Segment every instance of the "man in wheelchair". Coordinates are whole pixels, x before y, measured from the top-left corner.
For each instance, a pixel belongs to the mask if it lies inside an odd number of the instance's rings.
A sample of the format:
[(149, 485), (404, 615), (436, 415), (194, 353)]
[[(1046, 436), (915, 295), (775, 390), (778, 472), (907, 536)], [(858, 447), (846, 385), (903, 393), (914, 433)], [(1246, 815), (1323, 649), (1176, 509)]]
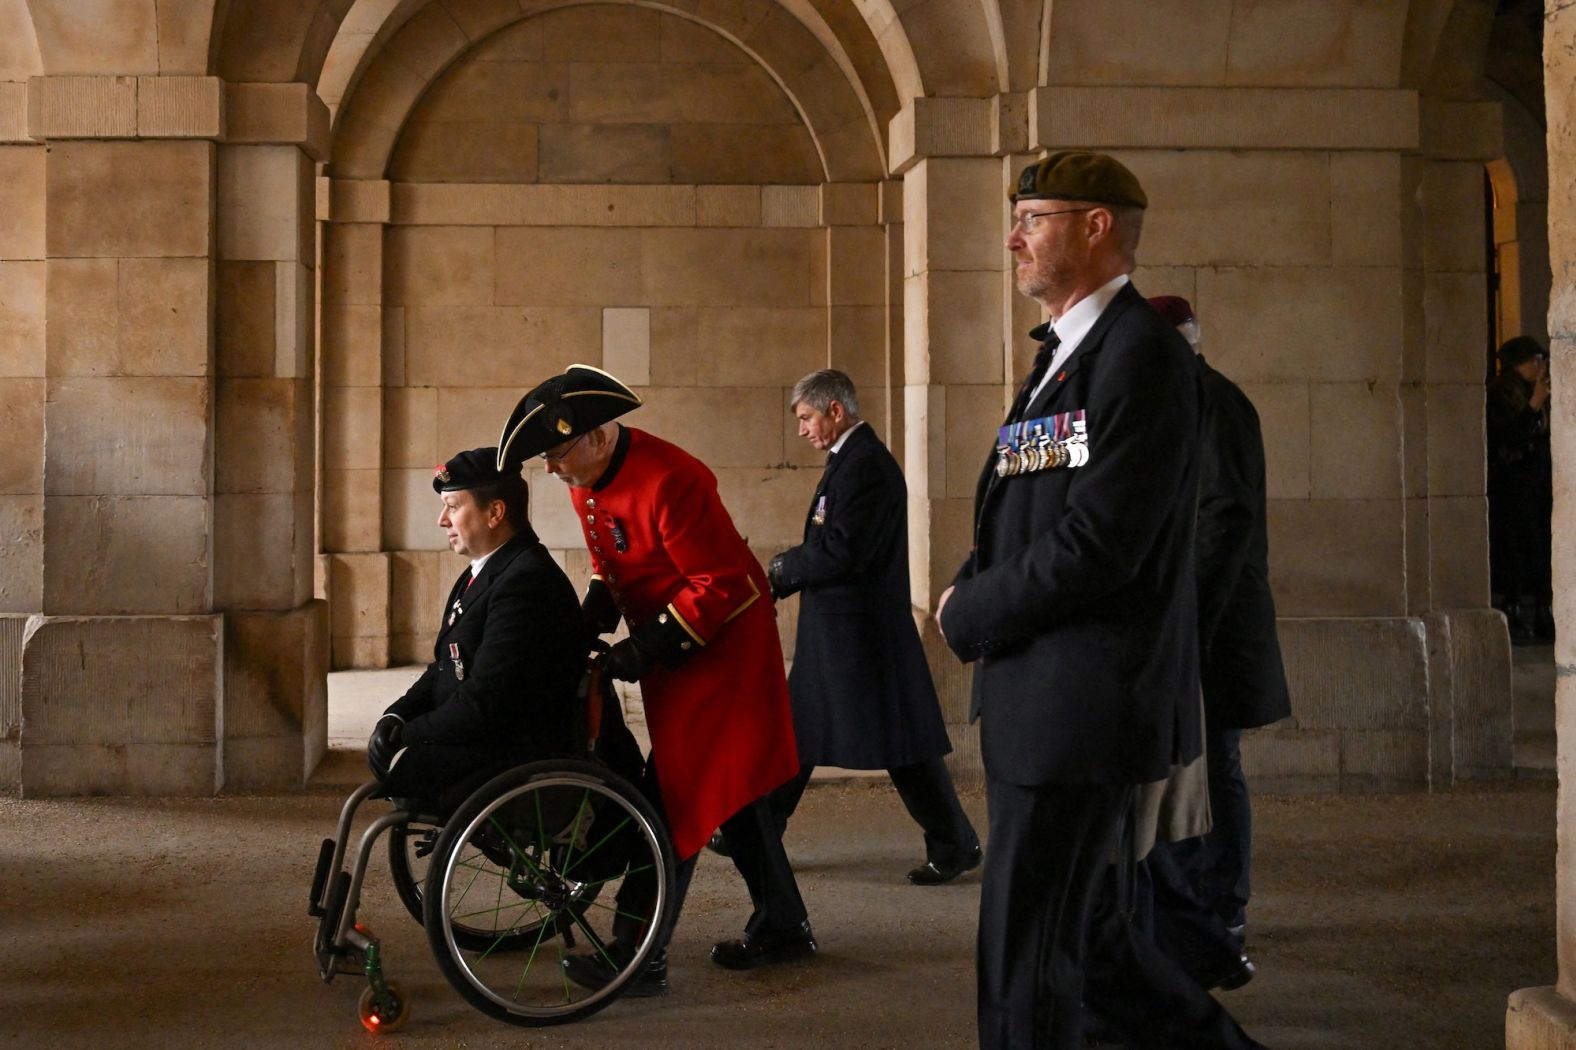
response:
[(438, 522), (452, 550), (471, 561), (453, 585), (443, 609), (432, 661), (411, 688), (382, 714), (368, 741), (368, 762), (387, 797), (409, 799), (440, 810), (494, 773), (534, 757), (571, 752), (575, 744), (576, 689), (584, 671), (587, 641), (574, 588), (535, 534), (528, 520), (528, 489), (520, 473), (499, 474), (496, 448), (490, 447), (461, 452), (436, 470), (432, 486), (442, 501)]

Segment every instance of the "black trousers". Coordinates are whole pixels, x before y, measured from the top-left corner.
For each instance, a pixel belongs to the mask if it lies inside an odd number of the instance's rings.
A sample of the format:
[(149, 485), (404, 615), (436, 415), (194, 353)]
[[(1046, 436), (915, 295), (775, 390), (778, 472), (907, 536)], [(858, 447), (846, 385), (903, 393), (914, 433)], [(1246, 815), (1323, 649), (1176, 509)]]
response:
[(392, 798), (418, 800), (444, 814), (456, 807), (472, 791), (487, 780), (508, 768), (540, 756), (531, 755), (518, 748), (504, 750), (494, 746), (415, 744), (398, 751), (391, 768), (381, 779), (384, 794)]
[(1242, 765), (1240, 748), (1242, 729), (1207, 730), (1205, 738), (1208, 768), (1208, 787), (1214, 827), (1204, 836), (1172, 844), (1170, 854), (1189, 876), (1198, 899), (1212, 909), (1228, 927), (1243, 926), (1251, 890), (1250, 870), (1252, 835), (1252, 812), (1249, 791)]
[(1110, 863), (1132, 805), (1133, 788), (1123, 785), (1013, 785), (989, 776), (990, 846), (985, 858), (978, 943), (978, 1025), (981, 1050), (1076, 1050), (1082, 1046), (1085, 1003), (1117, 1024), (1130, 1046), (1143, 1048), (1256, 1047), (1219, 1005), (1131, 923), (1129, 866)]
[[(764, 797), (751, 802), (722, 824), (722, 831), (730, 851), (732, 862), (744, 881), (752, 902), (752, 912), (743, 931), (749, 936), (763, 931), (793, 935), (808, 917), (797, 883), (781, 842), (781, 836)], [(636, 941), (644, 931), (632, 916), (648, 914), (655, 885), (649, 874), (634, 874), (625, 880), (618, 894), (620, 913), (614, 920), (614, 937), (627, 943)], [(684, 904), (699, 854), (678, 860), (667, 927), (659, 939), (659, 951), (665, 950)], [(648, 760), (640, 788), (665, 821), (655, 763)]]
[[(939, 756), (911, 764), (889, 768), (887, 772), (907, 811), (923, 832), (926, 849), (926, 859), (940, 868), (954, 867), (968, 859), (979, 845), (978, 836), (962, 807), (943, 759)], [(768, 795), (770, 809), (780, 834), (797, 808), (815, 767), (804, 764), (796, 776)]]
[(1220, 916), (1197, 896), (1191, 880), (1173, 855), (1176, 843), (1157, 842), (1146, 859), (1138, 865), (1134, 907), (1134, 924), (1145, 933), (1195, 981), (1207, 989), (1240, 967), (1241, 943), (1229, 931)]

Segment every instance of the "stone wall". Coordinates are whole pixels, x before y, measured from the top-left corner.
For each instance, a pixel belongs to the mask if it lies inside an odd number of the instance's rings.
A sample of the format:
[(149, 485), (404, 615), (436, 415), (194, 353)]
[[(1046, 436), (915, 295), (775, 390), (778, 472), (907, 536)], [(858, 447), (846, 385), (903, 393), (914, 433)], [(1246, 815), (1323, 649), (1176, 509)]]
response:
[[(824, 168), (794, 104), (750, 55), (689, 20), (631, 7), (590, 7), (554, 12), (517, 23), (460, 55), (420, 98), (395, 146), (377, 222), (339, 222), (368, 181), (330, 180), (325, 272), (324, 545), (330, 552), (335, 666), (370, 666), (427, 659), (438, 608), (457, 567), (437, 527), (431, 468), (459, 449), (497, 443), (501, 423), (524, 391), (573, 362), (605, 367), (638, 389), (646, 404), (626, 421), (683, 445), (712, 467), (739, 530), (767, 556), (797, 541), (820, 458), (796, 435), (785, 397), (800, 376), (833, 362), (855, 376), (866, 417), (889, 435), (889, 331), (902, 332), (887, 290), (889, 229), (878, 183), (822, 183)], [(552, 550), (573, 565), (584, 541), (558, 481), (530, 465), (534, 525)]]

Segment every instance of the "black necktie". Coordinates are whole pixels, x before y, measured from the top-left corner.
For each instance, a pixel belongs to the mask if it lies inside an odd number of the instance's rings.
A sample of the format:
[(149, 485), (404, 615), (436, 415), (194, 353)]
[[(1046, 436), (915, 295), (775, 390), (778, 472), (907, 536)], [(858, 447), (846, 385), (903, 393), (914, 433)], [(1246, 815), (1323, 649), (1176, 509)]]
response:
[(1007, 423), (1018, 421), (1022, 414), (1026, 410), (1034, 392), (1042, 381), (1060, 344), (1060, 337), (1052, 330), (1037, 353), (1032, 368), (1020, 387), (1007, 416)]

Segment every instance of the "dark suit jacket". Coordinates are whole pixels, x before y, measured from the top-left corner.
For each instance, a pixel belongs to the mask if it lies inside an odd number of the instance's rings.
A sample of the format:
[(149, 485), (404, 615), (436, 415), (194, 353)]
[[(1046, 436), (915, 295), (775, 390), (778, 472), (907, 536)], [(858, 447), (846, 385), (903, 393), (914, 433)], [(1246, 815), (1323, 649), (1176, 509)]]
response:
[[(522, 748), (533, 754), (565, 753), (574, 745), (575, 693), (585, 665), (588, 641), (579, 616), (579, 601), (570, 582), (528, 526), (493, 553), (469, 588), (469, 570), (462, 572), (448, 596), (432, 662), (405, 695), (387, 709), (404, 719), (404, 744), (496, 745), (501, 749)], [(456, 645), (464, 677), (460, 677), (450, 648)]]
[(1063, 367), (1023, 414), (1029, 419), (1082, 409), (1087, 413), (1089, 461), (1083, 466), (997, 479), (990, 454), (976, 490), (975, 549), (958, 574), (941, 622), (949, 644), (962, 659), (975, 662), (972, 714), (981, 718), (981, 753), (988, 776), (1020, 785), (1083, 783), (1138, 783), (1162, 779), (1173, 763), (1189, 761), (1200, 752), (1197, 598), (1192, 549), (1197, 492), (1199, 420), (1198, 370), (1189, 346), (1127, 285), (1117, 294)]
[(1265, 460), (1259, 418), (1247, 395), (1199, 357), (1204, 417), (1196, 549), (1199, 594), (1200, 638), (1206, 727), (1211, 730), (1244, 729), (1265, 725), (1290, 715), (1290, 703), (1276, 627), (1276, 614), (1268, 577)]
[(807, 512), (803, 544), (782, 554), (781, 569), (788, 593), (802, 590), (795, 657), (788, 681), (801, 763), (871, 769), (892, 768), (947, 754), (951, 748), (912, 613), (906, 523), (906, 487), (899, 465), (868, 423), (849, 433), (840, 452), (830, 458)]

